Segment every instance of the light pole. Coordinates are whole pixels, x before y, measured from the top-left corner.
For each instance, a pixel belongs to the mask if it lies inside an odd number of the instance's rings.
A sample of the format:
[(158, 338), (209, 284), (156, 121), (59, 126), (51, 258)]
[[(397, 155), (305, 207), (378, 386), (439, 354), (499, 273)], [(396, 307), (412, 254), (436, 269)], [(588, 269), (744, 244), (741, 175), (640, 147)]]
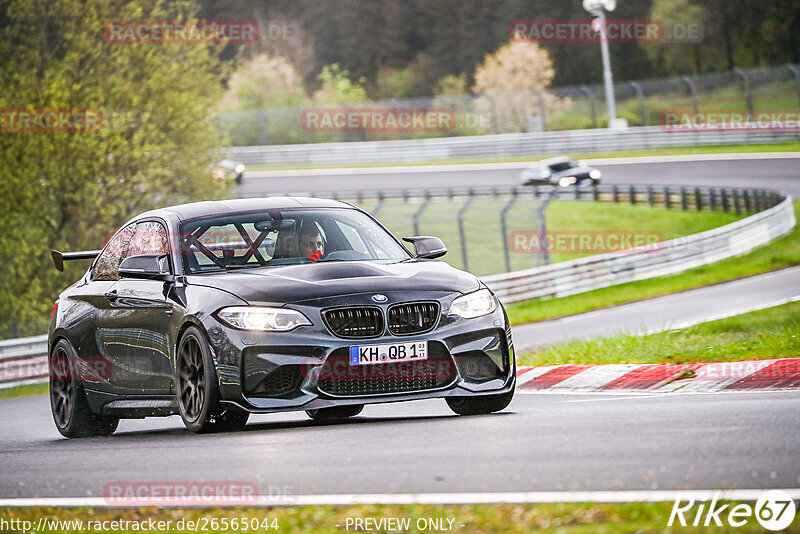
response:
[(583, 6), (585, 10), (589, 12), (597, 18), (593, 22), (592, 26), (600, 35), (605, 91), (608, 110), (609, 122), (608, 124), (609, 128), (623, 128), (627, 127), (627, 121), (624, 119), (617, 119), (616, 115), (615, 98), (613, 87), (613, 78), (610, 63), (610, 58), (608, 46), (608, 37), (606, 29), (606, 20), (605, 11), (612, 12), (616, 6), (616, 0), (583, 0)]

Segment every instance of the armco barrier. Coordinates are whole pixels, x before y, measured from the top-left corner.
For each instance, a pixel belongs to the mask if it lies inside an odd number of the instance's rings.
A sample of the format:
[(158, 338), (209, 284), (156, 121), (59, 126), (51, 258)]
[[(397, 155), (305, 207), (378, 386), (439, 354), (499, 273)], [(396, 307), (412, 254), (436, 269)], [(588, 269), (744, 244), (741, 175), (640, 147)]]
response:
[(566, 296), (633, 281), (672, 274), (727, 258), (743, 254), (789, 232), (796, 223), (791, 196), (786, 195), (780, 203), (766, 210), (722, 227), (665, 242), (645, 249), (596, 255), (515, 272), (484, 277), (483, 280), (505, 304), (533, 298)]
[[(698, 189), (692, 195), (681, 189), (629, 186), (620, 191), (616, 188), (593, 188), (582, 191), (566, 189), (563, 194), (586, 200), (639, 202), (662, 205), (673, 202), (683, 204), (683, 210), (691, 199), (693, 209), (706, 207), (732, 211), (764, 209), (748, 217), (718, 228), (650, 246), (646, 249), (602, 254), (525, 270), (490, 276), (482, 279), (505, 304), (527, 299), (566, 296), (633, 281), (676, 273), (745, 253), (791, 231), (796, 221), (791, 197), (771, 191), (757, 190)], [(47, 381), (47, 335), (25, 338), (0, 341), (0, 388), (27, 383)], [(469, 194), (498, 194), (498, 190), (474, 191)]]
[(228, 151), (231, 157), (246, 164), (291, 165), (316, 165), (375, 163), (410, 163), (457, 160), (476, 158), (504, 158), (518, 156), (556, 154), (568, 152), (603, 152), (654, 148), (765, 143), (800, 139), (800, 129), (778, 125), (768, 128), (754, 124), (754, 128), (718, 129), (707, 131), (670, 131), (658, 126), (631, 127), (623, 130), (593, 129), (437, 138), (383, 141), (322, 143), (236, 147)]
[(29, 383), (33, 383), (46, 381), (48, 377), (47, 357), (48, 351), (46, 334), (34, 337), (22, 338), (0, 341), (0, 388)]

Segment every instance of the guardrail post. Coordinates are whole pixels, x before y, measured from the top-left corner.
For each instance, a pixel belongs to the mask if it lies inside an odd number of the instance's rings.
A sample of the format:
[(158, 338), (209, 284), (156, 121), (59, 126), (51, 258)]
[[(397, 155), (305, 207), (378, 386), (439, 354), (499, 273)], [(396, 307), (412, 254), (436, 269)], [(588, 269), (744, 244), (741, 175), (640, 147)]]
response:
[(489, 94), (482, 95), (487, 98), (490, 103), (491, 112), (492, 134), (499, 134), (499, 124), (498, 122), (496, 105), (494, 97)]
[(419, 220), (425, 210), (428, 206), (431, 200), (430, 194), (429, 190), (425, 190), (425, 199), (422, 204), (420, 208), (416, 210), (412, 217), (413, 231), (415, 236), (420, 235), (419, 226)]
[(741, 208), (739, 200), (739, 190), (735, 188), (732, 192), (733, 202), (735, 210), (735, 212), (737, 215), (741, 213)]
[(724, 212), (727, 213), (730, 211), (729, 206), (728, 191), (726, 188), (722, 188), (724, 189), (721, 189), (721, 200)]
[(612, 188), (612, 196), (614, 204), (619, 202), (618, 193), (618, 189), (616, 185), (613, 185)]
[(634, 81), (627, 82), (634, 90), (636, 92), (642, 124), (644, 126), (649, 126), (649, 120), (647, 115), (645, 102), (643, 89), (639, 83)]
[(716, 189), (712, 187), (713, 188), (709, 188), (709, 197), (710, 211), (714, 212), (715, 210), (716, 212)]
[(800, 109), (800, 69), (792, 64), (787, 64), (787, 67), (792, 73), (795, 77), (797, 86), (798, 96), (798, 109)]
[(680, 190), (681, 202), (681, 209), (684, 211), (688, 210), (687, 209), (687, 203), (686, 188), (681, 186)]
[(507, 220), (507, 214), (517, 199), (517, 189), (513, 187), (511, 192), (512, 196), (510, 200), (506, 204), (501, 211), (501, 229), (503, 241), (505, 265), (506, 267), (506, 272), (511, 272), (510, 250), (508, 241)]
[(636, 204), (636, 199), (635, 186), (630, 184), (629, 189), (629, 202), (632, 206)]
[(474, 199), (474, 193), (471, 188), (468, 193), (468, 198), (464, 205), (458, 210), (457, 218), (463, 261), (463, 268), (465, 271), (469, 271), (468, 262), (468, 256), (466, 239), (464, 227), (464, 214), (470, 206)]
[(591, 112), (592, 120), (592, 127), (597, 129), (597, 118), (595, 96), (591, 89), (587, 85), (582, 85), (580, 88), (585, 95), (589, 103)]
[(549, 265), (551, 260), (547, 237), (546, 210), (559, 191), (559, 187), (555, 185), (548, 193), (547, 197), (537, 210), (538, 218), (538, 224), (539, 242), (542, 246), (541, 263), (539, 260), (539, 255), (537, 255), (537, 265), (543, 264), (545, 265)]
[(671, 209), (671, 200), (670, 191), (668, 186), (664, 186), (664, 205), (666, 209)]
[(681, 80), (688, 86), (692, 103), (693, 114), (696, 116), (699, 112), (696, 85), (692, 79), (689, 76), (685, 75), (681, 76)]
[(746, 104), (748, 112), (748, 121), (753, 123), (754, 119), (754, 111), (751, 87), (750, 78), (746, 72), (740, 68), (735, 68), (734, 73), (741, 77), (743, 81), (743, 88), (744, 88)]
[(744, 189), (743, 192), (744, 201), (745, 209), (745, 213), (748, 213), (752, 211), (751, 206), (751, 197), (750, 190), (748, 189)]
[(599, 201), (599, 189), (597, 185), (598, 184), (593, 184), (592, 191), (593, 202), (594, 200), (596, 202)]
[(379, 191), (378, 194), (378, 203), (371, 213), (372, 217), (376, 217), (380, 210), (382, 209), (384, 201), (384, 196), (383, 191)]
[(647, 191), (648, 205), (652, 208), (654, 204), (653, 189), (652, 184), (647, 186)]

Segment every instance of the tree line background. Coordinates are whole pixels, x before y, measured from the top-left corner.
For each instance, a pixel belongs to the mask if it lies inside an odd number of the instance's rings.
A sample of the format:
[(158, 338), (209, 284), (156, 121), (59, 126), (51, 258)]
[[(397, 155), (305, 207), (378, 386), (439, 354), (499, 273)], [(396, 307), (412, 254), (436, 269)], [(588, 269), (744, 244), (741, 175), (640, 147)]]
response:
[[(336, 64), (349, 71), (355, 79), (363, 78), (370, 98), (425, 96), (433, 94), (437, 82), (445, 75), (465, 75), (470, 86), (477, 65), (508, 41), (508, 24), (515, 19), (590, 19), (578, 0), (312, 0), (272, 0), (268, 2), (249, 0), (203, 0), (201, 13), (209, 18), (237, 18), (297, 22), (301, 34), (291, 41), (262, 39), (257, 47), (248, 47), (245, 56), (263, 53), (287, 57), (303, 76), (304, 82), (312, 87), (319, 83), (316, 77), (325, 65)], [(610, 18), (667, 20), (702, 23), (705, 37), (699, 44), (610, 44), (615, 79), (627, 80), (699, 73), (743, 67), (766, 66), (800, 62), (800, 5), (794, 0), (620, 0)], [(555, 72), (553, 86), (599, 83), (602, 79), (599, 45), (588, 43), (543, 44), (552, 59)], [(232, 57), (235, 51), (227, 50), (227, 57)]]

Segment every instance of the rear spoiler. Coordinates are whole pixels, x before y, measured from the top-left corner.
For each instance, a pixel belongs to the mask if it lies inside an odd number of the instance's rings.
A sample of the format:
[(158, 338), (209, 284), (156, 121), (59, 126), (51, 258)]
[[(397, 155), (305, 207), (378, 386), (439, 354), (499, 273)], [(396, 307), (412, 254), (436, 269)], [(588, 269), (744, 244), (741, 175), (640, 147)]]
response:
[(63, 261), (90, 259), (93, 259), (99, 255), (102, 251), (100, 250), (84, 251), (66, 252), (62, 252), (55, 250), (51, 250), (51, 255), (55, 266), (58, 271), (63, 271)]

